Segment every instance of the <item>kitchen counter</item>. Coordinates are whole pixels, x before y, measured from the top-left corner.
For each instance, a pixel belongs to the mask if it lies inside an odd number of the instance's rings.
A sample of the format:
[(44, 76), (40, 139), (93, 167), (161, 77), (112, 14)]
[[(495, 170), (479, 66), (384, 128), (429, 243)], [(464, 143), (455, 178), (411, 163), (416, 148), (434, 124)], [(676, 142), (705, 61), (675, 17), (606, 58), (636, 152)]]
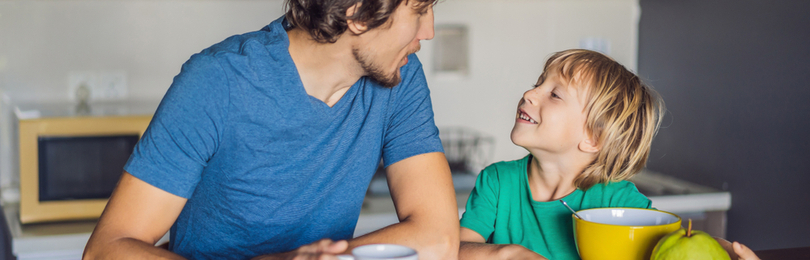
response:
[[(693, 219), (693, 227), (717, 237), (726, 237), (726, 212), (731, 206), (731, 193), (688, 182), (654, 171), (644, 170), (629, 180), (636, 185), (640, 192), (649, 198), (652, 202), (652, 206), (657, 209), (677, 214), (682, 218), (684, 224), (689, 219)], [(386, 226), (398, 222), (393, 203), (387, 193), (387, 187), (382, 186), (386, 182), (384, 178), (375, 178), (370, 187), (370, 195), (366, 197), (355, 232), (355, 236), (359, 236)], [(453, 174), (456, 190), (456, 196), (459, 215), (463, 214), (469, 194), (475, 182), (475, 176), (468, 174)]]
[[(59, 259), (63, 260), (68, 259), (80, 259), (85, 246), (92, 232), (96, 225), (97, 220), (89, 220), (49, 223), (27, 224), (23, 225), (19, 222), (18, 205), (14, 203), (2, 204), (3, 211), (11, 236), (11, 250), (18, 260), (35, 259), (45, 260), (52, 259), (54, 260)], [(160, 244), (168, 241), (168, 233), (156, 244)]]
[[(680, 215), (683, 219), (692, 218), (696, 229), (704, 230), (715, 236), (725, 237), (726, 211), (731, 207), (731, 197), (729, 192), (721, 191), (690, 183), (655, 172), (644, 172), (631, 179), (641, 191), (651, 199), (654, 207)], [(8, 227), (12, 236), (12, 250), (19, 260), (30, 259), (80, 259), (82, 251), (96, 224), (96, 220), (24, 225), (19, 224), (18, 206), (14, 204), (4, 204), (3, 208)], [(364, 202), (354, 235), (359, 236), (398, 222), (391, 197), (378, 195), (376, 196), (367, 196)], [(463, 212), (469, 193), (469, 189), (457, 190), (456, 198), (460, 217)], [(474, 182), (474, 178), (463, 177), (463, 182)], [(157, 243), (160, 244), (168, 240), (168, 233)]]
[(667, 211), (679, 215), (685, 224), (689, 219), (693, 219), (693, 228), (704, 231), (715, 237), (726, 238), (727, 212), (731, 207), (731, 192), (720, 190), (688, 182), (657, 172), (645, 169), (630, 180), (636, 185), (640, 192), (648, 197), (652, 202), (652, 206), (660, 210)]
[(2, 205), (8, 228), (11, 234), (11, 250), (18, 260), (33, 259), (80, 259), (84, 246), (88, 240), (91, 233), (95, 226), (96, 221), (81, 221), (22, 225), (19, 221), (18, 204), (12, 203)]

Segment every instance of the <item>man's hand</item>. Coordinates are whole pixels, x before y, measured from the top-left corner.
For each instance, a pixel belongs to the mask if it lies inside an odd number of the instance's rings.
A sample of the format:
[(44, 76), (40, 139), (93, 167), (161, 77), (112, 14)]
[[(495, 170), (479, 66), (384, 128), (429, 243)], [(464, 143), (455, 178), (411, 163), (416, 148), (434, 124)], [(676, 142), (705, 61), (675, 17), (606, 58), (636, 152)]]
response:
[(293, 251), (279, 254), (258, 256), (252, 259), (255, 260), (336, 260), (338, 259), (336, 255), (340, 254), (347, 250), (349, 244), (344, 240), (334, 242), (330, 239), (323, 239), (301, 247)]

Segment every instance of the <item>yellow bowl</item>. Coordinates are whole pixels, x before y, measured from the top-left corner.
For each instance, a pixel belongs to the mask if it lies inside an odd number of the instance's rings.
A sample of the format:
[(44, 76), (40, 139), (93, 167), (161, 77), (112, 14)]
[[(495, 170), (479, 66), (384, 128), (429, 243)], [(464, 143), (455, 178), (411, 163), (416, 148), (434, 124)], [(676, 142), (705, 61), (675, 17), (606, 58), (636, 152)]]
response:
[(583, 219), (576, 218), (573, 214), (576, 245), (582, 260), (618, 259), (625, 260), (648, 260), (654, 247), (660, 238), (667, 234), (677, 230), (681, 227), (681, 219), (677, 215), (667, 212), (650, 209), (624, 208), (597, 208), (576, 211)]

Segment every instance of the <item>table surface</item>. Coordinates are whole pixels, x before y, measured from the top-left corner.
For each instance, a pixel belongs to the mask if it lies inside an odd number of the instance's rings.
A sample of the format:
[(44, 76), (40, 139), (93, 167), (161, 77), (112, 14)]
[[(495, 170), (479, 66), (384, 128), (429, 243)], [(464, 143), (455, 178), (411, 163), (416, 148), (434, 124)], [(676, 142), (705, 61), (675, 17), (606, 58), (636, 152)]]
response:
[(805, 247), (789, 248), (778, 249), (762, 250), (754, 251), (761, 260), (806, 260), (810, 259), (810, 246)]

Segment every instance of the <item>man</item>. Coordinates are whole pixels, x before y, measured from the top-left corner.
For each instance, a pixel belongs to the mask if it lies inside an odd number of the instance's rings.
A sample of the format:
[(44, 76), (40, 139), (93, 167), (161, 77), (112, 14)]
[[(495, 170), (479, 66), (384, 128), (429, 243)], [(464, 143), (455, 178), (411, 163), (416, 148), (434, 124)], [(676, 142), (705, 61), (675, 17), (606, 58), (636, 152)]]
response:
[[(332, 259), (358, 245), (373, 243), (396, 243), (416, 248), (422, 259), (456, 259), (458, 251), (458, 217), (451, 177), (433, 119), (429, 93), (421, 66), (414, 53), (419, 50), (419, 41), (433, 38), (433, 0), (338, 0), (330, 1), (288, 0), (288, 14), (259, 31), (235, 36), (190, 57), (168, 90), (151, 123), (125, 167), (125, 171), (85, 249), (84, 258), (181, 258)], [(400, 222), (359, 238), (351, 238), (368, 184), (381, 158), (386, 166), (389, 185)], [(153, 245), (171, 228), (169, 251)]]

